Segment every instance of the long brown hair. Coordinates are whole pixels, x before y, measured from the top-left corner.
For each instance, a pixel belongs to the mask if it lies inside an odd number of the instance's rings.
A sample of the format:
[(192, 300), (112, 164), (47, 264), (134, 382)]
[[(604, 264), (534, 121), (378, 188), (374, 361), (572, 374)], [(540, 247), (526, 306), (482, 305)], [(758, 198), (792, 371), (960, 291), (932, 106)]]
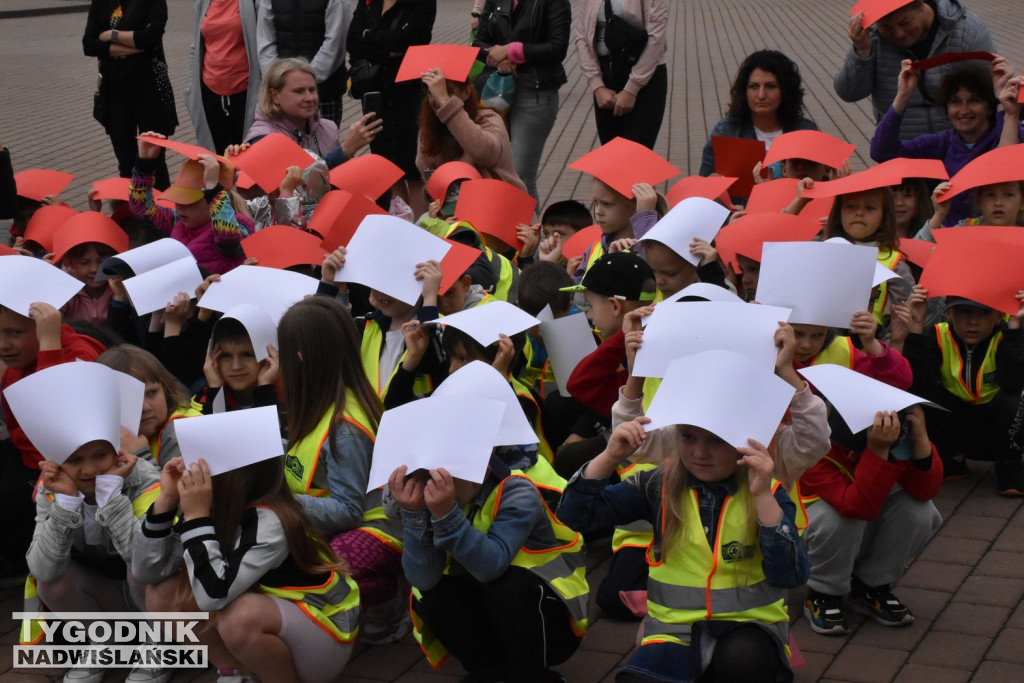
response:
[[(293, 305), (280, 320), (278, 331), (281, 370), (288, 427), (288, 449), (292, 448), (299, 440), (314, 430), (326, 411), (333, 405), (335, 417), (332, 421), (332, 433), (346, 402), (346, 389), (351, 389), (375, 429), (383, 411), (380, 400), (365, 374), (360, 358), (360, 342), (352, 316), (336, 301), (327, 297), (315, 296)], [(329, 442), (334, 453), (333, 438)]]
[[(421, 152), (427, 157), (439, 157), (447, 161), (462, 159), (463, 149), (445, 123), (441, 122), (434, 108), (428, 95), (424, 97), (419, 118), (419, 131)], [(480, 111), (479, 96), (472, 84), (456, 82), (448, 80), (447, 84), (452, 84), (456, 94), (451, 96), (459, 98), (459, 89), (468, 89), (469, 96), (463, 103), (463, 107), (470, 119), (476, 123)]]
[(169, 416), (176, 410), (189, 404), (190, 396), (184, 384), (175, 376), (150, 352), (129, 343), (110, 348), (99, 356), (95, 361), (118, 371), (128, 374), (145, 383), (154, 382), (160, 384), (165, 396)]
[[(881, 222), (871, 241), (875, 241), (880, 249), (898, 250), (898, 238), (896, 228), (895, 211), (892, 196), (892, 192), (889, 187), (874, 188), (881, 193), (882, 209), (882, 215)], [(848, 236), (842, 225), (841, 212), (844, 195), (836, 196), (826, 223), (824, 234), (825, 239), (836, 237), (841, 237), (851, 242), (857, 242)], [(869, 192), (873, 190), (865, 190)]]

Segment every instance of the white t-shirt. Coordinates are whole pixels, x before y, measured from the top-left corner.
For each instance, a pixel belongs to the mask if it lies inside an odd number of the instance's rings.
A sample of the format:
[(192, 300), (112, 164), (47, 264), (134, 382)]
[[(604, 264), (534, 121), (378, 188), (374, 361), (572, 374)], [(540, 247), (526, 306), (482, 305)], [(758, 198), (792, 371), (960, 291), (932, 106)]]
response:
[(386, 331), (379, 360), (379, 386), (385, 387), (393, 374), (405, 349), (402, 331), (397, 330)]
[(770, 147), (775, 138), (783, 132), (781, 129), (769, 132), (763, 131), (755, 126), (754, 128), (756, 139), (765, 143), (766, 152)]

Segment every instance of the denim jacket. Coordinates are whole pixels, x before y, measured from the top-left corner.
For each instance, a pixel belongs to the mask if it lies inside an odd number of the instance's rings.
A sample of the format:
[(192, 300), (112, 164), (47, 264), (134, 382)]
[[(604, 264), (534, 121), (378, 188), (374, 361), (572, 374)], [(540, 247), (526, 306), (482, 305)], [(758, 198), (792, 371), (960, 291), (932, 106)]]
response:
[(325, 441), (321, 449), (320, 463), (313, 482), (320, 487), (326, 465), (326, 487), (331, 493), (326, 498), (303, 495), (296, 496), (314, 529), (320, 534), (328, 537), (358, 527), (362, 522), (373, 447), (373, 443), (362, 431), (345, 421), (340, 421), (333, 436), (338, 459), (331, 454), (329, 443)]

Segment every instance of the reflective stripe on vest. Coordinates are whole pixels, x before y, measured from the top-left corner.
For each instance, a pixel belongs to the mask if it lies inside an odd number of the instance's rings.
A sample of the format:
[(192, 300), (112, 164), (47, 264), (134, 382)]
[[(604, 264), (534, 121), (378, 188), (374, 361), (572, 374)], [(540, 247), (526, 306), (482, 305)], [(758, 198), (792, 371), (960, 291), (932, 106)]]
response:
[[(293, 493), (309, 495), (316, 497), (326, 497), (330, 495), (329, 490), (313, 486), (314, 475), (319, 463), (321, 451), (330, 434), (335, 414), (335, 405), (327, 409), (314, 429), (297, 441), (288, 451), (285, 457), (285, 472), (289, 487)], [(363, 432), (371, 441), (375, 441), (375, 431), (359, 400), (351, 390), (346, 389), (346, 404), (341, 418)]]
[(852, 339), (849, 337), (837, 335), (828, 346), (821, 350), (811, 361), (810, 365), (833, 364), (840, 365), (853, 370), (853, 360), (854, 356)]
[[(758, 543), (755, 511), (749, 488), (742, 486), (736, 495), (727, 496), (722, 505), (714, 547), (708, 545), (700, 517), (698, 491), (685, 490), (681, 526), (676, 539), (662, 539), (669, 548), (656, 560), (653, 546), (648, 551), (649, 574), (648, 585), (648, 615), (645, 620), (643, 645), (658, 642), (689, 644), (691, 625), (699, 621), (757, 621), (774, 633), (782, 643), (788, 643), (788, 618), (785, 602), (788, 591), (768, 584), (762, 569), (763, 557)], [(663, 491), (661, 518), (664, 529), (666, 510)], [(780, 483), (772, 481), (773, 492)]]
[(171, 422), (177, 419), (185, 417), (196, 417), (202, 415), (201, 409), (198, 410), (191, 406), (185, 408), (179, 407), (172, 413), (153, 438), (149, 442), (152, 461), (158, 468), (161, 468), (160, 453), (160, 443), (164, 431)]
[(260, 591), (267, 595), (291, 601), (315, 623), (340, 643), (350, 643), (356, 638), (360, 614), (359, 605), (360, 599), (358, 586), (353, 579), (332, 571), (327, 581), (319, 586), (287, 587), (275, 587), (260, 585)]
[[(883, 281), (879, 286), (879, 293), (873, 304), (871, 311), (876, 320), (880, 324), (885, 324), (885, 317), (888, 295), (887, 281)], [(903, 255), (899, 250), (879, 248), (877, 262), (882, 265), (891, 270), (903, 259)]]
[[(376, 391), (379, 397), (383, 397), (407, 352), (404, 350), (399, 360), (385, 384), (381, 386), (380, 377), (380, 357), (384, 341), (384, 335), (379, 324), (373, 320), (366, 320), (360, 348), (360, 353), (362, 365), (371, 385)], [(414, 380), (413, 391), (418, 395), (427, 395), (434, 389), (429, 375), (417, 375)]]
[(399, 553), (403, 553), (403, 522), (399, 519), (391, 519), (385, 513), (383, 507), (383, 486), (366, 494), (362, 524), (357, 528), (372, 535), (381, 542)]
[[(648, 548), (653, 541), (653, 528), (650, 522), (642, 518), (625, 525), (617, 526), (614, 530), (612, 540), (612, 550), (614, 554), (624, 547)], [(625, 481), (641, 472), (655, 469), (657, 465), (650, 463), (632, 463), (620, 464), (616, 469), (621, 481)]]
[(511, 385), (516, 395), (527, 399), (536, 407), (536, 414), (533, 420), (532, 425), (538, 441), (538, 452), (549, 463), (553, 463), (555, 456), (554, 451), (545, 437), (541, 417), (541, 407), (527, 385), (519, 379), (511, 376), (510, 381)]
[(942, 357), (940, 372), (940, 383), (948, 391), (962, 401), (973, 404), (986, 404), (1001, 390), (995, 380), (997, 350), (1003, 339), (1003, 333), (999, 331), (990, 339), (988, 347), (980, 367), (975, 372), (971, 365), (969, 356), (965, 359), (953, 337), (948, 323), (940, 323), (935, 326), (937, 341)]

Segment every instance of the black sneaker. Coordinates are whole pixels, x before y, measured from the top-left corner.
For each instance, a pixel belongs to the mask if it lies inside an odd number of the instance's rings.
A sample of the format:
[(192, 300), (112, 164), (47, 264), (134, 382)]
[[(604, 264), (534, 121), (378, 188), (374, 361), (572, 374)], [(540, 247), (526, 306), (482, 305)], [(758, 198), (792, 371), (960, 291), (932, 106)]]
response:
[(1013, 497), (1024, 497), (1024, 464), (1019, 460), (1012, 460), (1008, 461), (997, 461), (995, 464), (995, 474), (998, 494), (1002, 496)]
[(961, 455), (960, 459), (943, 459), (942, 462), (944, 471), (943, 482), (949, 482), (962, 480), (968, 478), (971, 473), (965, 458)]
[(851, 631), (843, 607), (843, 600), (841, 596), (835, 596), (818, 593), (810, 591), (804, 606), (804, 614), (808, 620), (810, 628), (817, 633), (832, 636), (846, 635)]
[(878, 623), (884, 626), (896, 627), (909, 625), (913, 623), (914, 619), (912, 612), (895, 597), (889, 586), (867, 587), (859, 589), (855, 584), (849, 596), (848, 604), (850, 609), (857, 613), (872, 617)]

